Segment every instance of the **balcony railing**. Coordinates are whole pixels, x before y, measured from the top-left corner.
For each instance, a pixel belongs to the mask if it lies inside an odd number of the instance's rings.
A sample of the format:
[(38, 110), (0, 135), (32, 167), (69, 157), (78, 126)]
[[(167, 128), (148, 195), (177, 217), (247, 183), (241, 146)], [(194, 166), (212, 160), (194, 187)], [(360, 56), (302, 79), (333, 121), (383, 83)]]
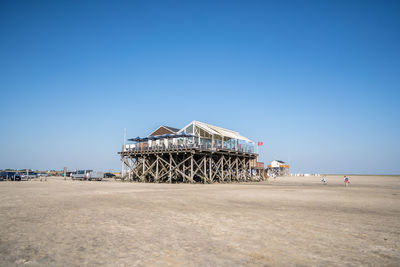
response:
[(220, 151), (218, 150), (234, 152), (250, 153), (254, 153), (254, 145), (229, 145), (229, 143), (222, 144), (222, 142), (213, 144), (205, 142), (197, 142), (193, 143), (171, 144), (167, 145), (163, 143), (158, 145), (156, 144), (150, 146), (146, 143), (128, 144), (124, 151), (129, 152), (148, 152), (155, 151), (153, 152), (161, 151), (182, 150), (193, 149), (215, 151)]

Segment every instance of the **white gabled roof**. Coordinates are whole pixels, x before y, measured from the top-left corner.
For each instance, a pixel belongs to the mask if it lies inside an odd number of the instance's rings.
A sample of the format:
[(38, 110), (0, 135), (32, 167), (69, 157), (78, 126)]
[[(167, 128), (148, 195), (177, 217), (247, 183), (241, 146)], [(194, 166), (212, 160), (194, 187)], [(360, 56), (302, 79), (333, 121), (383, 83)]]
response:
[(181, 132), (188, 126), (192, 124), (194, 124), (200, 128), (210, 133), (211, 134), (221, 135), (222, 136), (231, 138), (236, 139), (242, 140), (248, 142), (252, 142), (251, 140), (245, 137), (240, 135), (238, 132), (211, 125), (203, 122), (195, 121), (193, 121), (187, 125), (178, 132)]

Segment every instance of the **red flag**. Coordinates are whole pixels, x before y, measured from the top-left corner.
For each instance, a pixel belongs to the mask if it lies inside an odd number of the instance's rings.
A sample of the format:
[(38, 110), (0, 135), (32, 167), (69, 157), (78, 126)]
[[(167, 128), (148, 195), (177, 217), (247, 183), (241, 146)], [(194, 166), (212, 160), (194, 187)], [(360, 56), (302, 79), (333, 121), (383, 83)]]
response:
[(259, 146), (262, 146), (263, 144), (263, 142), (259, 142), (261, 141), (257, 142), (258, 147)]

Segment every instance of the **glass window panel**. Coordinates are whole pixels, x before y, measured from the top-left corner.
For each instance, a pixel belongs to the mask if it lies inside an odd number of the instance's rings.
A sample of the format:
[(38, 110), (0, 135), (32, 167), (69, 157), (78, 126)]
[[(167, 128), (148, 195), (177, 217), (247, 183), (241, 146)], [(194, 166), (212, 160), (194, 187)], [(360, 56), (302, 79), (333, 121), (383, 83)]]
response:
[(200, 136), (204, 138), (209, 138), (209, 139), (213, 138), (211, 136), (211, 134), (210, 134), (206, 131), (200, 128), (199, 127), (199, 132)]
[(185, 131), (187, 134), (193, 134), (193, 124), (192, 124), (186, 128)]
[(222, 140), (222, 137), (219, 135), (214, 135), (214, 139), (217, 140)]

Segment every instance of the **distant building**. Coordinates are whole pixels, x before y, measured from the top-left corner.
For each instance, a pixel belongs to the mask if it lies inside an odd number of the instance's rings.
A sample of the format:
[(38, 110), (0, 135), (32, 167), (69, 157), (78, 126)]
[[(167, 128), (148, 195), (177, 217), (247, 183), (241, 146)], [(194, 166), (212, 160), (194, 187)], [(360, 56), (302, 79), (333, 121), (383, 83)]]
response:
[(268, 166), (267, 170), (267, 174), (270, 176), (284, 176), (289, 175), (289, 172), (290, 166), (286, 163), (280, 160), (273, 160)]

